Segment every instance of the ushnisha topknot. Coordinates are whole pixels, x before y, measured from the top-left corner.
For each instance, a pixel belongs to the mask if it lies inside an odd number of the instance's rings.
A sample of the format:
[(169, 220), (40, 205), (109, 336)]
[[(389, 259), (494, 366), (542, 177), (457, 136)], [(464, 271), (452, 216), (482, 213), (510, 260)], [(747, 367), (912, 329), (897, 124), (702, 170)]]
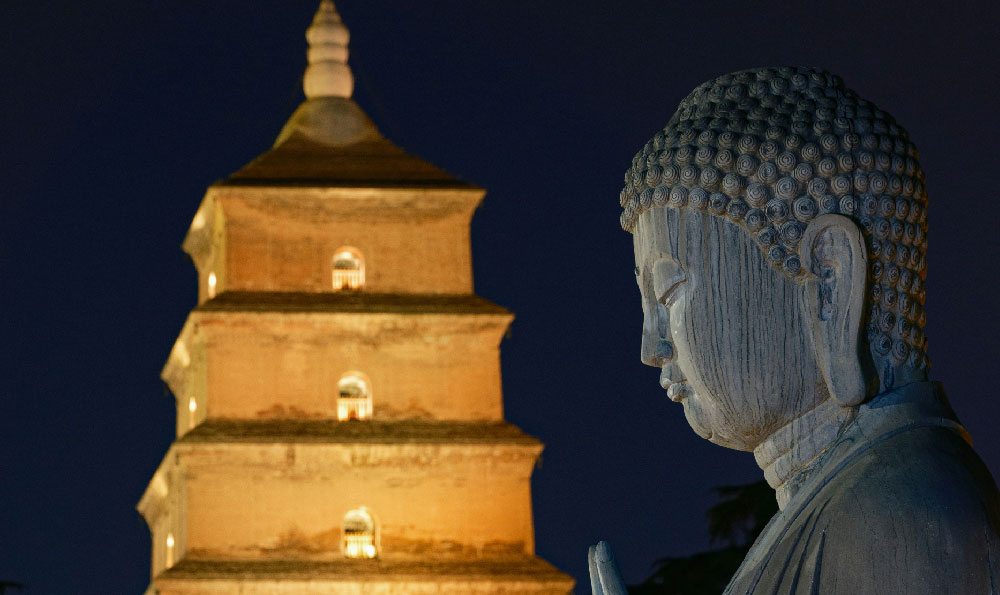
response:
[(622, 228), (632, 233), (639, 215), (651, 207), (694, 208), (728, 219), (748, 231), (772, 265), (793, 279), (803, 273), (796, 249), (808, 222), (820, 214), (835, 213), (850, 217), (859, 225), (867, 242), (870, 259), (868, 337), (872, 350), (897, 364), (926, 369), (925, 308), (927, 198), (917, 150), (905, 130), (887, 113), (849, 89), (838, 76), (813, 67), (755, 68), (721, 76), (697, 86), (681, 103), (665, 128), (657, 133), (632, 160), (620, 198)]

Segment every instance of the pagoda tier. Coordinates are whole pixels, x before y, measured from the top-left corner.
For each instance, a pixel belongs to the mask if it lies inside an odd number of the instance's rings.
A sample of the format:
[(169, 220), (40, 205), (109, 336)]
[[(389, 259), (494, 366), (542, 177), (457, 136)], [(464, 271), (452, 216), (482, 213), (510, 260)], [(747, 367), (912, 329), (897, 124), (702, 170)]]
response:
[[(457, 593), (566, 595), (574, 581), (535, 556), (530, 481), (542, 444), (507, 422), (378, 421), (286, 420), (207, 420), (173, 443), (138, 505), (152, 532), (154, 593), (183, 595), (235, 593)], [(369, 537), (375, 554), (365, 561), (345, 557), (350, 538), (345, 526), (352, 511), (370, 510), (377, 527)]]
[(363, 506), (376, 517), (377, 531), (372, 535), (373, 557), (390, 560), (463, 558), (482, 559), (520, 557), (533, 555), (530, 476), (542, 444), (506, 423), (356, 423), (279, 421), (275, 422), (207, 422), (173, 444), (138, 506), (152, 527), (155, 573), (183, 559), (248, 560), (335, 560), (344, 559), (345, 522), (351, 511)]
[(504, 309), (475, 296), (404, 295), (357, 292), (322, 294), (286, 293), (229, 293), (208, 301), (192, 311), (161, 375), (177, 399), (177, 430), (179, 437), (205, 419), (226, 418), (255, 419), (336, 419), (343, 402), (343, 379), (355, 376), (363, 377), (367, 408), (362, 418), (376, 419), (502, 420), (499, 343), (513, 316)]
[(472, 270), (469, 237), (469, 222), (485, 191), (467, 184), (429, 187), (407, 180), (400, 180), (395, 187), (357, 186), (332, 186), (342, 179), (316, 180), (321, 186), (283, 186), (290, 180), (270, 180), (271, 185), (240, 186), (245, 180), (232, 179), (209, 188), (183, 243), (184, 250), (190, 254), (198, 270), (200, 303), (226, 291), (334, 292), (344, 288), (342, 284), (333, 284), (338, 273), (337, 256), (343, 249), (353, 250), (359, 258), (364, 290), (377, 293), (432, 294), (467, 294), (472, 292)]
[(150, 595), (295, 594), (525, 594), (566, 595), (574, 580), (535, 556), (530, 479), (543, 445), (503, 419), (499, 345), (513, 317), (510, 312), (473, 294), (469, 223), (485, 192), (405, 152), (383, 137), (350, 96), (354, 81), (346, 63), (348, 34), (330, 0), (323, 0), (308, 34), (309, 64), (304, 80), (307, 99), (291, 117), (271, 149), (206, 192), (182, 245), (198, 270), (199, 296), (161, 372), (177, 402), (176, 438), (138, 504), (153, 536)]

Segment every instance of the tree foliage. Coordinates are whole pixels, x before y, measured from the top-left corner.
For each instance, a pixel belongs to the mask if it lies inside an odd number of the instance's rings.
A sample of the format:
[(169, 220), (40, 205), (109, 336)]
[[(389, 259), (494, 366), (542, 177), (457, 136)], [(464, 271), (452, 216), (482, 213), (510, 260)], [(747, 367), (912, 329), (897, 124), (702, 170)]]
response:
[(629, 595), (719, 595), (725, 588), (755, 540), (778, 509), (774, 492), (764, 480), (750, 484), (734, 486), (722, 486), (714, 489), (718, 500), (706, 513), (711, 544), (722, 543), (723, 547), (681, 558), (662, 558), (654, 561), (652, 574), (643, 583), (629, 587)]

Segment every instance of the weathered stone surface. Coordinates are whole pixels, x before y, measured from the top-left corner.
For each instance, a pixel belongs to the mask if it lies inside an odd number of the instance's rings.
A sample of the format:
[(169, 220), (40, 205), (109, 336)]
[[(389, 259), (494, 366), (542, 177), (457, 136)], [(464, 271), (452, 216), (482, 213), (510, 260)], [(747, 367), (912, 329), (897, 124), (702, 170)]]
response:
[[(927, 199), (916, 148), (892, 117), (844, 86), (839, 77), (813, 68), (764, 68), (724, 75), (699, 86), (682, 103), (668, 124), (636, 155), (621, 194), (622, 226), (633, 234), (636, 273), (643, 304), (642, 362), (660, 369), (660, 383), (671, 399), (681, 402), (690, 425), (698, 434), (720, 445), (753, 452), (782, 508), (754, 546), (726, 592), (735, 594), (914, 593), (992, 594), (1000, 578), (1000, 497), (993, 479), (973, 450), (939, 386), (927, 382), (925, 310)], [(591, 551), (595, 590), (618, 579), (613, 564), (600, 564)]]
[(965, 430), (956, 422), (940, 387), (933, 383), (915, 383), (877, 396), (858, 408), (857, 417), (814, 463), (796, 476), (797, 489), (754, 546), (726, 593), (835, 593), (980, 594), (994, 593), (998, 569), (996, 555), (1000, 548), (997, 531), (1000, 503), (992, 476), (970, 446)]

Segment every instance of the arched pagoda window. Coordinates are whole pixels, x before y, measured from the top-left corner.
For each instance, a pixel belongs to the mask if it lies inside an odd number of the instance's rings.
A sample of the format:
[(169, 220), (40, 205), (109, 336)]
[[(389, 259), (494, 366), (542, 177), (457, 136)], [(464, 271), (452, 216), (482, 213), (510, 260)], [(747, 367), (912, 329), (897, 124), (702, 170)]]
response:
[(338, 249), (334, 254), (332, 266), (332, 287), (334, 291), (347, 290), (358, 290), (364, 286), (365, 278), (365, 268), (363, 256), (357, 249), (345, 246)]
[(368, 419), (372, 414), (372, 393), (370, 380), (363, 374), (359, 372), (350, 372), (343, 375), (338, 383), (337, 416), (339, 421)]
[(377, 529), (375, 521), (364, 506), (350, 511), (345, 515), (342, 528), (343, 532), (342, 545), (344, 555), (349, 558), (364, 559), (371, 559), (377, 557)]

